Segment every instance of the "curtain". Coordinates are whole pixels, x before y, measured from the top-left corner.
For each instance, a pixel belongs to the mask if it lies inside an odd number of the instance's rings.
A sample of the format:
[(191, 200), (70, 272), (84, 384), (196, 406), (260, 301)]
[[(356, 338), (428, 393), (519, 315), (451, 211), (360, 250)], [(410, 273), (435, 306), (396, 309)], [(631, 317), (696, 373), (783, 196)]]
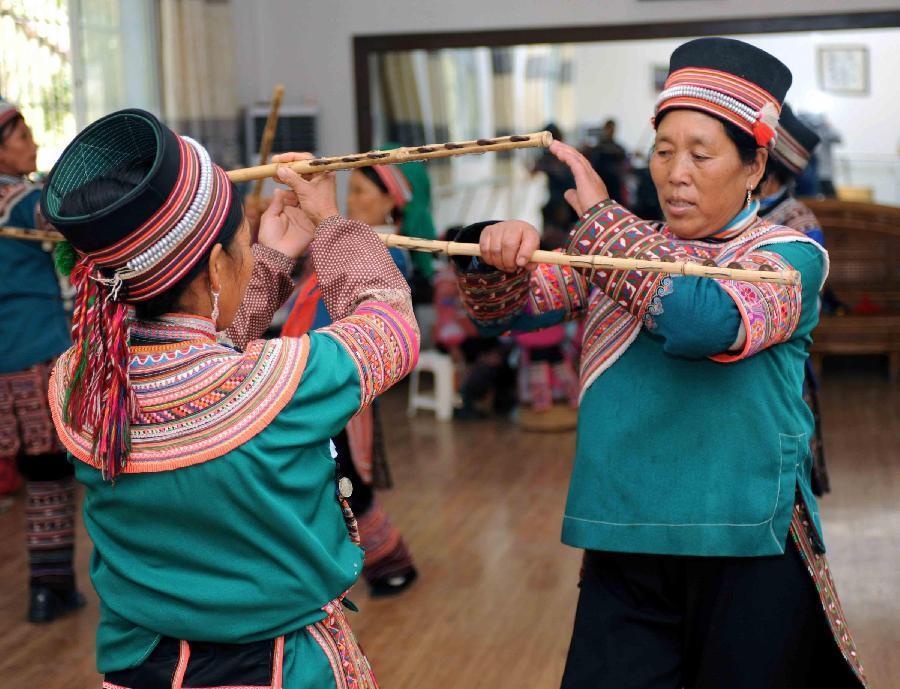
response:
[[(426, 143), (423, 119), (422, 97), (415, 74), (413, 52), (396, 52), (379, 55), (379, 69), (382, 91), (384, 95), (383, 102), (386, 111), (387, 137), (389, 142), (407, 146)], [(387, 142), (377, 142), (381, 145)]]
[(226, 168), (239, 166), (242, 157), (239, 143), (239, 108), (236, 87), (235, 59), (233, 45), (233, 18), (229, 0), (159, 0), (161, 82), (163, 119), (176, 131), (200, 141), (209, 151), (214, 161)]
[[(510, 47), (491, 48), (492, 80), (493, 110), (495, 130), (494, 136), (507, 136), (515, 133), (516, 105), (516, 95), (515, 82), (513, 77), (514, 57), (514, 48)], [(511, 169), (512, 151), (502, 151), (495, 154), (496, 164), (495, 170), (498, 175), (508, 175)]]

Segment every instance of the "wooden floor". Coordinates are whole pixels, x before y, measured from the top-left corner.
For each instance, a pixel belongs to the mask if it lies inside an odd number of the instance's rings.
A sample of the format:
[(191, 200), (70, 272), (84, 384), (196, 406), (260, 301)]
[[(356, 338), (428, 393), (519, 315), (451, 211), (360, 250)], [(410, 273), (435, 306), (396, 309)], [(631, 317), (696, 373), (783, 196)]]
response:
[[(559, 531), (574, 443), (572, 433), (557, 435), (522, 434), (506, 422), (438, 424), (425, 414), (409, 425), (402, 413), (403, 389), (390, 393), (385, 404), (386, 435), (397, 487), (381, 498), (410, 543), (422, 577), (404, 596), (389, 600), (371, 600), (361, 585), (350, 595), (363, 609), (352, 621), (385, 689), (537, 689), (558, 687), (574, 611), (579, 553), (560, 544)], [(821, 503), (833, 572), (874, 689), (895, 687), (900, 677), (900, 457), (900, 385), (885, 382), (882, 368), (827, 366), (822, 395), (827, 454), (834, 491)], [(79, 531), (78, 572), (89, 601), (85, 610), (47, 627), (24, 623), (26, 579), (22, 535), (22, 502), (19, 498), (0, 518), (0, 687), (12, 689), (96, 689), (100, 683), (93, 669), (93, 637), (98, 605), (86, 577), (88, 546), (83, 529)]]

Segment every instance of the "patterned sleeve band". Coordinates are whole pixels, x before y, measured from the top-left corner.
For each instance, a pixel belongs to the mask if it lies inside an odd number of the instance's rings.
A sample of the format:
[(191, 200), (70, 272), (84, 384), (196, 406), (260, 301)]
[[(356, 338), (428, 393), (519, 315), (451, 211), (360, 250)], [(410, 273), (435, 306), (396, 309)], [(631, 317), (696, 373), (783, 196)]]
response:
[[(667, 238), (651, 226), (611, 199), (607, 199), (597, 204), (584, 213), (570, 235), (566, 253), (578, 255), (600, 255), (668, 261), (686, 260), (687, 256), (681, 251), (677, 244)], [(614, 301), (642, 320), (647, 316), (655, 300), (665, 293), (666, 274), (635, 271), (615, 270), (611, 271), (599, 270), (590, 273), (592, 284), (601, 289)]]
[(487, 272), (459, 272), (458, 281), (463, 305), (470, 318), (481, 327), (509, 325), (520, 314), (536, 316), (556, 311), (563, 311), (567, 320), (576, 317), (586, 309), (588, 298), (587, 281), (576, 271), (568, 267), (549, 264), (540, 264), (530, 271), (524, 269), (510, 274), (498, 270)]
[(251, 278), (242, 302), (232, 323), (226, 330), (226, 334), (239, 349), (244, 350), (249, 342), (262, 336), (271, 324), (273, 316), (290, 295), (293, 288), (291, 276), (295, 263), (293, 259), (275, 250), (260, 244), (255, 244), (252, 249), (255, 261)]
[[(745, 334), (745, 340), (740, 351), (720, 354), (710, 357), (714, 361), (729, 363), (745, 359), (768, 347), (790, 339), (797, 327), (802, 311), (802, 287), (798, 285), (780, 285), (764, 283), (753, 283), (721, 280), (717, 282), (733, 299), (739, 310)], [(737, 260), (743, 269), (758, 270), (762, 264), (769, 264), (776, 270), (794, 270), (793, 266), (781, 256), (774, 252), (758, 249), (746, 254)]]
[(350, 315), (320, 330), (333, 337), (345, 348), (356, 364), (361, 386), (360, 408), (367, 406), (378, 396), (400, 380), (417, 365), (419, 346), (418, 331), (407, 318), (387, 303), (370, 300), (364, 302)]
[(529, 285), (528, 271), (520, 270), (514, 273), (507, 273), (497, 270), (487, 272), (460, 272), (458, 278), (462, 303), (469, 317), (478, 325), (484, 327), (504, 325), (511, 322), (522, 310), (527, 302)]

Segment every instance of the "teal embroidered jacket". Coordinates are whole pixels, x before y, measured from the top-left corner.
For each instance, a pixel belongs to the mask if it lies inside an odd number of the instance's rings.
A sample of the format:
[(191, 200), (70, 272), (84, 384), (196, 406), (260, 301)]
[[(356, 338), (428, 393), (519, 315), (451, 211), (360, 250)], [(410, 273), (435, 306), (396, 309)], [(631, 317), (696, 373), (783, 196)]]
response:
[(63, 419), (68, 354), (62, 355), (51, 380), (50, 405), (61, 438), (76, 460), (76, 478), (85, 485), (84, 520), (94, 546), (89, 573), (100, 600), (100, 622), (97, 634), (97, 663), (100, 673), (140, 666), (162, 637), (241, 644), (284, 636), (284, 686), (332, 686), (343, 671), (321, 646), (311, 625), (324, 621), (328, 608), (352, 586), (362, 569), (363, 552), (337, 494), (336, 471), (330, 440), (354, 414), (416, 366), (419, 337), (407, 284), (382, 244), (368, 227), (336, 216), (321, 223), (310, 252), (333, 323), (302, 338), (257, 339), (290, 292), (293, 261), (269, 249), (254, 247), (256, 262), (248, 291), (235, 323), (227, 332), (238, 348), (217, 343), (212, 320), (174, 313), (152, 322), (133, 321), (131, 329), (129, 377), (142, 408), (132, 428), (132, 450), (124, 473), (113, 484), (103, 479), (92, 452), (91, 438), (71, 428)]
[(735, 261), (750, 269), (765, 264), (802, 273), (802, 288), (619, 271), (597, 272), (588, 286), (590, 275), (543, 265), (532, 274), (504, 274), (473, 265), (459, 275), (464, 301), (477, 325), (489, 331), (541, 327), (565, 318), (583, 317), (582, 390), (575, 459), (562, 528), (563, 542), (576, 547), (612, 551), (705, 556), (759, 556), (783, 553), (796, 491), (800, 491), (818, 528), (818, 512), (810, 486), (812, 417), (802, 398), (805, 359), (818, 316), (816, 296), (826, 273), (825, 252), (800, 233), (757, 220), (754, 207), (708, 240), (688, 242), (640, 220), (613, 202), (604, 202), (584, 214), (570, 237), (567, 252), (659, 258), (668, 254), (677, 260), (711, 260), (722, 266)]
[[(51, 254), (43, 248), (40, 242), (4, 238), (0, 244), (0, 342), (4, 343), (0, 355), (0, 374), (24, 370), (36, 364), (50, 361), (71, 345), (68, 320)], [(45, 229), (38, 212), (40, 187), (29, 182), (23, 178), (0, 175), (0, 224), (27, 229)]]

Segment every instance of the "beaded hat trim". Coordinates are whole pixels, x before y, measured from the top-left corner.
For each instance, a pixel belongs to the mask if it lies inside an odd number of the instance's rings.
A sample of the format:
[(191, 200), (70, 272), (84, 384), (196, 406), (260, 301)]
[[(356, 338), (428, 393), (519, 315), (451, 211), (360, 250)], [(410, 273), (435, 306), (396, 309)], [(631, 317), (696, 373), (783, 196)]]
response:
[(781, 106), (776, 98), (755, 83), (730, 73), (707, 68), (684, 68), (670, 74), (656, 102), (654, 124), (660, 113), (673, 108), (684, 108), (700, 110), (732, 123), (753, 137), (760, 146), (769, 147), (774, 144)]
[(167, 199), (147, 221), (119, 241), (106, 248), (89, 254), (98, 266), (115, 270), (113, 277), (104, 282), (116, 293), (121, 282), (128, 281), (128, 300), (133, 302), (149, 299), (163, 292), (187, 273), (214, 241), (225, 221), (231, 204), (232, 186), (224, 170), (212, 162), (208, 153), (199, 143), (187, 137), (179, 137), (181, 164), (177, 181)]

